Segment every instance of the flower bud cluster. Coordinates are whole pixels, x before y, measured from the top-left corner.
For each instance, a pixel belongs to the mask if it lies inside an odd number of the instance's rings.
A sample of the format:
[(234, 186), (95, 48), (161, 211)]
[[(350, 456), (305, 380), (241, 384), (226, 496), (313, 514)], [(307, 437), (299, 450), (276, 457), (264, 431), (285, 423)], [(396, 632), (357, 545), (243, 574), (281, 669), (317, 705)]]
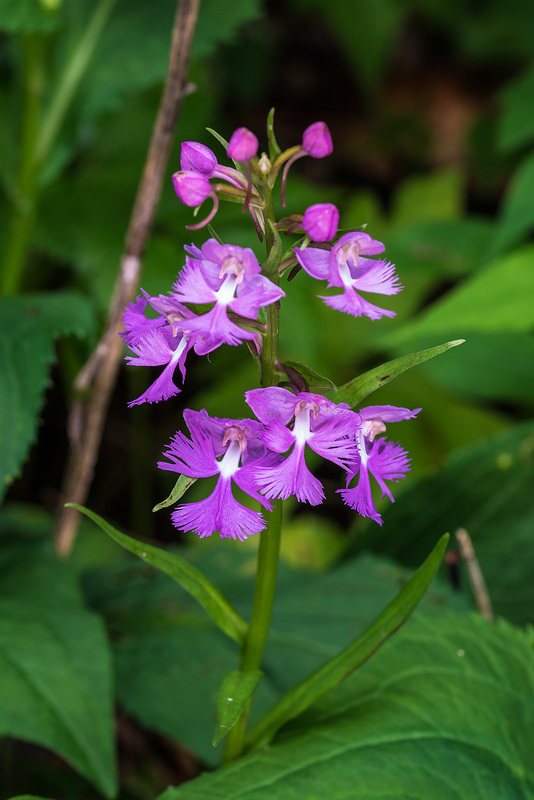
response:
[[(320, 203), (309, 206), (301, 216), (296, 214), (279, 221), (273, 218), (272, 188), (281, 170), (281, 200), (284, 205), (288, 168), (300, 157), (324, 158), (332, 153), (332, 138), (325, 122), (315, 122), (304, 131), (301, 144), (282, 152), (271, 134), (268, 154), (260, 154), (257, 136), (246, 128), (238, 128), (231, 137), (226, 152), (239, 168), (221, 166), (212, 150), (197, 141), (182, 143), (179, 171), (173, 175), (174, 188), (181, 202), (195, 208), (211, 197), (214, 207), (202, 222), (188, 227), (198, 229), (214, 218), (220, 197), (236, 198), (250, 213), (258, 234), (270, 233), (271, 248), (263, 268), (252, 250), (209, 239), (201, 246), (186, 246), (185, 262), (168, 295), (151, 296), (143, 291), (124, 311), (122, 336), (129, 351), (128, 364), (163, 368), (153, 383), (129, 406), (166, 400), (181, 392), (175, 382), (176, 367), (185, 381), (187, 356), (192, 349), (198, 356), (207, 355), (220, 346), (247, 343), (253, 354), (261, 357), (264, 337), (273, 335), (260, 318), (261, 309), (277, 306), (286, 293), (278, 286), (284, 270), (291, 265), (340, 292), (321, 297), (329, 307), (356, 317), (366, 316), (373, 321), (395, 313), (371, 303), (362, 293), (394, 295), (402, 288), (391, 263), (377, 258), (385, 249), (383, 244), (360, 230), (338, 236), (340, 214), (335, 204)], [(381, 437), (389, 423), (414, 418), (420, 410), (375, 405), (358, 411), (310, 391), (302, 374), (273, 360), (272, 370), (278, 365), (292, 383), (249, 390), (244, 395), (255, 419), (223, 419), (186, 408), (183, 416), (190, 434), (176, 433), (158, 466), (194, 478), (218, 476), (214, 491), (202, 501), (180, 504), (171, 515), (175, 526), (203, 537), (219, 531), (221, 536), (242, 539), (265, 528), (262, 513), (240, 503), (232, 494), (233, 484), (269, 511), (273, 500), (295, 497), (297, 501), (316, 505), (324, 501), (324, 488), (305, 463), (308, 450), (345, 470), (345, 487), (337, 490), (348, 507), (382, 524), (371, 493), (371, 476), (385, 495), (394, 500), (386, 481), (397, 482), (410, 470), (407, 451)], [(288, 261), (273, 260), (274, 242), (280, 230), (304, 235), (299, 245), (294, 245)]]

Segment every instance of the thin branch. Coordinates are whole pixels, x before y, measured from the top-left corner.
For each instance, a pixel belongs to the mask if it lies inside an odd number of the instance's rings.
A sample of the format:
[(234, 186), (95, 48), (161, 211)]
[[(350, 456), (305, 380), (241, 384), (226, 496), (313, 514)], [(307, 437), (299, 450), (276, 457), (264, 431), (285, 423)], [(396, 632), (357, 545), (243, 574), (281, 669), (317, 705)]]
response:
[[(201, 0), (179, 0), (173, 28), (168, 73), (160, 106), (155, 122), (144, 168), (127, 232), (124, 252), (104, 335), (91, 357), (75, 381), (75, 389), (88, 392), (86, 397), (75, 402), (69, 417), (68, 428), (71, 439), (71, 450), (62, 493), (65, 500), (84, 505), (91, 484), (109, 402), (116, 380), (122, 353), (122, 342), (119, 335), (124, 307), (133, 297), (139, 283), (142, 259), (160, 194), (161, 186), (183, 97), (192, 90), (186, 83), (190, 54)], [(71, 508), (61, 508), (55, 533), (56, 549), (64, 557), (70, 553), (76, 534), (79, 513)]]
[(485, 581), (475, 554), (471, 539), (469, 535), (465, 529), (458, 529), (455, 534), (459, 545), (460, 552), (467, 568), (470, 583), (476, 603), (477, 608), (482, 616), (489, 621), (492, 622), (494, 618), (491, 602)]

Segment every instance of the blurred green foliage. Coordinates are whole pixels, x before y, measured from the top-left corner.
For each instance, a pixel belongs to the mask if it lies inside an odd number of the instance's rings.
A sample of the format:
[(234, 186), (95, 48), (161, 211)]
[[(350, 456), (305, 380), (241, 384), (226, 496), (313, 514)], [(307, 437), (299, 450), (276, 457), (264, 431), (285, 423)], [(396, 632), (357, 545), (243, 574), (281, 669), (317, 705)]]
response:
[[(151, 295), (167, 291), (183, 263), (183, 244), (202, 243), (207, 233), (185, 231), (193, 216), (174, 196), (170, 176), (178, 168), (180, 140), (201, 140), (225, 160), (207, 125), (228, 137), (239, 124), (255, 129), (265, 147), (265, 113), (274, 104), (277, 137), (283, 147), (298, 143), (305, 125), (323, 118), (333, 131), (335, 154), (323, 163), (304, 159), (292, 168), (287, 192), (289, 214), (321, 200), (339, 204), (344, 229), (364, 224), (397, 266), (405, 291), (390, 300), (397, 318), (374, 323), (339, 315), (316, 298), (322, 288), (301, 272), (287, 285), (282, 311), (282, 357), (304, 362), (339, 385), (392, 358), (463, 337), (467, 343), (400, 376), (365, 402), (424, 408), (418, 419), (388, 432), (411, 452), (413, 471), (395, 490), (396, 505), (381, 504), (382, 529), (342, 510), (335, 492), (339, 476), (324, 472), (328, 500), (310, 525), (308, 510), (289, 503), (284, 556), (293, 566), (282, 573), (268, 657), (269, 676), (259, 687), (259, 709), (343, 646), (377, 614), (443, 532), (466, 526), (473, 539), (496, 611), (515, 625), (531, 624), (534, 559), (531, 500), (534, 387), (534, 299), (532, 234), (534, 227), (534, 6), (522, 2), (409, 0), (272, 2), (203, 0), (190, 73), (193, 91), (186, 97), (144, 266), (142, 285)], [(147, 800), (196, 770), (180, 766), (169, 740), (183, 742), (205, 764), (214, 764), (212, 701), (221, 674), (235, 667), (235, 651), (168, 580), (112, 551), (105, 537), (84, 525), (70, 564), (57, 564), (49, 539), (68, 448), (64, 420), (72, 399), (70, 385), (102, 330), (165, 73), (175, 3), (170, 0), (116, 0), (43, 161), (28, 176), (25, 152), (39, 146), (62, 82), (98, 4), (85, 0), (63, 0), (54, 7), (34, 0), (0, 0), (0, 253), (8, 253), (16, 220), (31, 210), (15, 295), (0, 300), (0, 461), (6, 504), (0, 511), (1, 680), (0, 733), (54, 749), (79, 772), (7, 739), (1, 744), (2, 798), (27, 792), (77, 800), (113, 793), (115, 773), (111, 741), (111, 671), (115, 674), (115, 697), (128, 714), (119, 725), (121, 800)], [(421, 798), (431, 796), (415, 749), (417, 705), (424, 694), (450, 740), (481, 712), (486, 716), (468, 741), (481, 752), (505, 717), (523, 742), (533, 739), (532, 725), (511, 695), (528, 696), (529, 636), (506, 622), (493, 629), (464, 614), (473, 603), (462, 569), (460, 592), (449, 589), (446, 571), (427, 598), (421, 619), (364, 671), (339, 690), (337, 712), (318, 707), (289, 732), (288, 758), (295, 763), (320, 740), (320, 727), (375, 741), (372, 713), (363, 734), (360, 725), (365, 692), (373, 693), (382, 715), (403, 696), (403, 732), (394, 753), (397, 793), (403, 765), (412, 764)], [(173, 488), (154, 466), (187, 405), (231, 418), (247, 412), (242, 393), (257, 383), (256, 367), (244, 348), (227, 348), (188, 366), (188, 382), (174, 403), (127, 411), (126, 402), (151, 380), (149, 371), (120, 376), (89, 506), (140, 536), (166, 542), (176, 538), (166, 508), (151, 518), (150, 509)], [(248, 611), (256, 543), (190, 542), (188, 558), (205, 569), (244, 614)], [(442, 759), (465, 777), (444, 796), (461, 799), (473, 769), (498, 778), (498, 797), (513, 796), (507, 761), (524, 797), (534, 796), (533, 778), (520, 747), (473, 766), (463, 750), (438, 743), (425, 750), (425, 759)], [(261, 250), (247, 220), (234, 205), (223, 206), (213, 223), (222, 240)], [(465, 640), (477, 648), (473, 666), (456, 655)], [(344, 761), (383, 775), (377, 749), (373, 761)], [(256, 757), (250, 776), (270, 769), (269, 758)], [(432, 670), (441, 657), (447, 676), (441, 684)], [(405, 691), (388, 682), (399, 668)], [(194, 484), (189, 498), (201, 498), (206, 489)], [(325, 781), (318, 767), (309, 792)], [(220, 791), (245, 790), (230, 780)], [(459, 713), (450, 715), (452, 690)]]

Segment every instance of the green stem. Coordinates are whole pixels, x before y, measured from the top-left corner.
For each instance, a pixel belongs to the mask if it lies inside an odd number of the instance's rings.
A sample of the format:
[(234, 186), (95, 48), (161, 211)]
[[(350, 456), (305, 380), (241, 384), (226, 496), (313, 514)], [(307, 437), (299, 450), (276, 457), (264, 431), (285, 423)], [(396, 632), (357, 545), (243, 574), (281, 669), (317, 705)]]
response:
[[(252, 613), (248, 632), (241, 650), (240, 671), (245, 672), (260, 670), (271, 618), (274, 598), (280, 547), (282, 520), (282, 500), (274, 505), (273, 511), (265, 513), (267, 526), (260, 536), (256, 582)], [(274, 226), (276, 220), (271, 190), (265, 180), (262, 186), (264, 200), (265, 234), (267, 257), (262, 270), (273, 282), (278, 283), (281, 248), (280, 239)], [(279, 310), (277, 304), (271, 304), (267, 310), (267, 331), (263, 338), (261, 362), (261, 386), (266, 387), (274, 385), (279, 331)], [(227, 735), (223, 762), (227, 763), (239, 757), (243, 751), (245, 734), (253, 698), (251, 697), (238, 721)]]
[(21, 39), (24, 64), (24, 102), (22, 123), (20, 160), (16, 186), (13, 193), (13, 208), (9, 228), (9, 236), (0, 273), (0, 294), (16, 294), (20, 281), (20, 276), (25, 262), (35, 215), (36, 172), (35, 167), (35, 147), (38, 133), (40, 109), (44, 83), (44, 65), (43, 40), (40, 34), (25, 34)]
[[(267, 521), (267, 527), (260, 535), (257, 575), (253, 607), (249, 630), (242, 649), (240, 667), (242, 673), (260, 669), (271, 618), (274, 599), (281, 536), (282, 504), (280, 500), (271, 512), (265, 514)], [(251, 706), (250, 700), (242, 715), (227, 736), (223, 763), (227, 763), (239, 757), (243, 749), (246, 729)]]
[(100, 0), (94, 11), (81, 39), (76, 43), (45, 116), (40, 132), (36, 150), (36, 160), (38, 164), (42, 165), (54, 144), (61, 126), (83, 76), (92, 57), (116, 0)]
[(9, 237), (0, 272), (0, 294), (13, 294), (19, 290), (29, 250), (34, 224), (39, 193), (38, 180), (39, 172), (54, 145), (61, 126), (96, 47), (110, 13), (116, 0), (100, 0), (80, 40), (75, 45), (41, 125), (40, 124), (41, 102), (44, 84), (44, 62), (43, 53), (45, 41), (40, 34), (30, 34), (23, 37), (23, 45), (25, 61), (25, 104), (23, 118), (21, 160), (14, 201)]

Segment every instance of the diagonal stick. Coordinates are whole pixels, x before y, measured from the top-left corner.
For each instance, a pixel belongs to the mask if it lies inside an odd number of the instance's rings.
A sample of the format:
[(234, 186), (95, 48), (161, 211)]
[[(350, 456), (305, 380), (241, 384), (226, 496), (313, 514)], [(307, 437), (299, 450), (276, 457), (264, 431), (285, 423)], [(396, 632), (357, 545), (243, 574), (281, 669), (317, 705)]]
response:
[[(186, 83), (189, 61), (199, 8), (201, 0), (179, 0), (173, 27), (168, 71), (162, 98), (156, 119), (126, 238), (126, 242), (105, 332), (97, 347), (75, 382), (77, 392), (87, 392), (85, 397), (74, 402), (67, 422), (71, 446), (62, 492), (64, 500), (84, 505), (92, 480), (110, 398), (115, 385), (122, 352), (122, 342), (119, 335), (124, 307), (133, 297), (139, 282), (144, 251), (159, 198), (163, 178), (183, 97), (192, 90)], [(55, 531), (56, 550), (63, 557), (70, 553), (76, 534), (79, 514), (75, 509), (63, 507), (60, 511)]]

